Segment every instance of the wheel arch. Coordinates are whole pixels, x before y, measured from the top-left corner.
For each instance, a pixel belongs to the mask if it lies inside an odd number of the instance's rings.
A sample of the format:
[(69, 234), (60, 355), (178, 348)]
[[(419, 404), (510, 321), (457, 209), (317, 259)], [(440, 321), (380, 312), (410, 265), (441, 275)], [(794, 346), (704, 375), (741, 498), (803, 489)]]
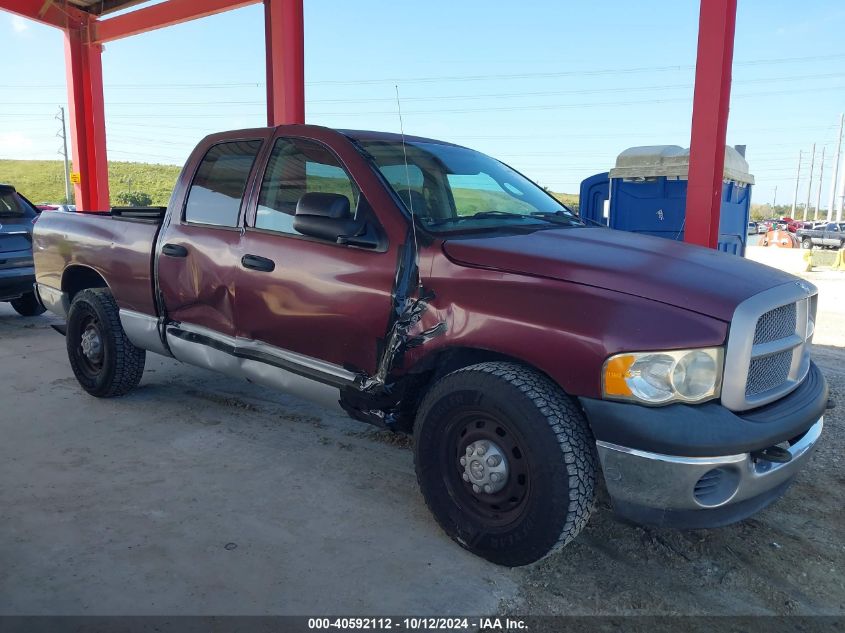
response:
[(80, 264), (74, 264), (67, 267), (62, 274), (61, 289), (67, 296), (68, 304), (72, 302), (74, 298), (80, 291), (95, 288), (105, 288), (110, 289), (108, 284), (102, 274), (92, 267)]
[(566, 393), (564, 387), (543, 369), (521, 358), (490, 349), (464, 346), (447, 346), (436, 349), (417, 359), (397, 381), (401, 388), (402, 397), (399, 408), (398, 428), (408, 432), (412, 430), (417, 407), (431, 387), (444, 376), (460, 369), (473, 365), (486, 362), (510, 362), (530, 369), (544, 376)]

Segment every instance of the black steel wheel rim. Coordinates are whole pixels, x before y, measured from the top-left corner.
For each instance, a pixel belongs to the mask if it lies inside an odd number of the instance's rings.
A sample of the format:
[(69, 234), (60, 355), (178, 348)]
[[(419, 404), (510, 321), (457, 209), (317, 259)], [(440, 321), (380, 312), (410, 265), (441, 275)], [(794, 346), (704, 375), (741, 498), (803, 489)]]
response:
[[(444, 449), (441, 453), (441, 467), (449, 492), (461, 508), (488, 526), (503, 527), (513, 523), (525, 510), (530, 493), (530, 469), (527, 455), (522, 442), (509, 424), (486, 411), (468, 409), (455, 413), (448, 424)], [(507, 455), (509, 470), (507, 482), (502, 490), (489, 494), (478, 494), (473, 491), (472, 482), (463, 481), (464, 470), (460, 463), (461, 457), (465, 455), (467, 447), (480, 440), (487, 440), (497, 445)]]
[(96, 333), (100, 340), (100, 344), (102, 347), (103, 335), (99, 321), (95, 315), (87, 314), (80, 321), (75, 352), (78, 362), (79, 368), (85, 376), (92, 380), (98, 378), (103, 369), (104, 351), (101, 346), (101, 352), (98, 358), (93, 358), (86, 354), (83, 348), (83, 337), (85, 333), (92, 330)]

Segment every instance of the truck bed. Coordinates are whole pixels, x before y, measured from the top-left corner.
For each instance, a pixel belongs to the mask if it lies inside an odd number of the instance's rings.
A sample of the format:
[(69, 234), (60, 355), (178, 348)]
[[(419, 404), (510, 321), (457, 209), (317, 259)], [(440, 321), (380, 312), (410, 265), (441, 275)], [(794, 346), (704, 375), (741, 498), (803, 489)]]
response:
[(131, 210), (124, 208), (111, 212), (91, 214), (56, 211), (42, 214), (36, 224), (33, 237), (33, 250), (36, 269), (36, 282), (57, 290), (68, 290), (63, 284), (64, 273), (69, 267), (82, 266), (97, 272), (108, 284), (121, 308), (156, 316), (152, 268), (154, 247), (163, 215), (153, 210)]

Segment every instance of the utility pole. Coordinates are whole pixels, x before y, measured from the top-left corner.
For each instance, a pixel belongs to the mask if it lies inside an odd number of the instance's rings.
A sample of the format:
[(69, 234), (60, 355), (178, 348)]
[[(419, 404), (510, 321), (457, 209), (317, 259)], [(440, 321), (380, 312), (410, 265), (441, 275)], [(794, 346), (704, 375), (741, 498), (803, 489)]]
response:
[(835, 149), (834, 159), (828, 210), (827, 217), (828, 222), (832, 221), (836, 197), (836, 190), (840, 159), (842, 138), (843, 134), (843, 125), (845, 125), (845, 113), (840, 115), (840, 122), (838, 138)]
[(59, 105), (59, 112), (55, 118), (61, 122), (62, 130), (57, 134), (62, 140), (62, 146), (58, 153), (63, 156), (64, 162), (64, 171), (65, 197), (67, 204), (72, 204), (70, 181), (70, 170), (67, 143), (67, 137), (65, 115), (65, 108)]
[(777, 193), (777, 185), (775, 185), (774, 190), (773, 201), (772, 206), (773, 212), (774, 214), (774, 208), (776, 207)]
[(843, 208), (845, 205), (845, 169), (842, 169), (839, 174), (838, 195), (839, 200), (836, 215), (836, 222), (842, 222)]
[(791, 209), (791, 213), (790, 217), (794, 220), (796, 213), (796, 208), (800, 177), (802, 157), (802, 152), (803, 151), (799, 150), (799, 155), (795, 186), (792, 205)]
[(823, 146), (820, 160), (819, 175), (819, 181), (817, 193), (816, 207), (814, 217), (814, 221), (817, 221), (820, 211), (820, 206), (822, 191), (824, 169), (825, 147)]
[(809, 179), (807, 193), (807, 201), (803, 211), (802, 221), (806, 221), (810, 205), (812, 187), (816, 145), (815, 142), (812, 147), (812, 153), (810, 169), (809, 174)]

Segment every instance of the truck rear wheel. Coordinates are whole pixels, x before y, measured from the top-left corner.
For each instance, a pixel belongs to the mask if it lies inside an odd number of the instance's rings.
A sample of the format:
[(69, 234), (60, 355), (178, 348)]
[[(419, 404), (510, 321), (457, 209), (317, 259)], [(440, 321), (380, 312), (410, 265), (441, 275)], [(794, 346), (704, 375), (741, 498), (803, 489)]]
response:
[(30, 292), (10, 302), (12, 307), (19, 315), (28, 317), (31, 316), (37, 316), (45, 312), (45, 308), (40, 304), (36, 297), (34, 292)]
[(109, 290), (101, 288), (80, 291), (73, 300), (68, 314), (66, 340), (68, 355), (72, 369), (80, 385), (90, 394), (97, 397), (123, 396), (139, 384), (144, 370), (145, 351), (134, 346), (127, 338), (120, 322), (118, 308)]
[(415, 427), (415, 463), (418, 481), (427, 504), (444, 531), (464, 548), (495, 563), (510, 566), (531, 564), (569, 543), (587, 523), (593, 505), (597, 461), (592, 437), (581, 409), (552, 381), (535, 371), (512, 362), (486, 362), (455, 371), (438, 381), (422, 400)]

